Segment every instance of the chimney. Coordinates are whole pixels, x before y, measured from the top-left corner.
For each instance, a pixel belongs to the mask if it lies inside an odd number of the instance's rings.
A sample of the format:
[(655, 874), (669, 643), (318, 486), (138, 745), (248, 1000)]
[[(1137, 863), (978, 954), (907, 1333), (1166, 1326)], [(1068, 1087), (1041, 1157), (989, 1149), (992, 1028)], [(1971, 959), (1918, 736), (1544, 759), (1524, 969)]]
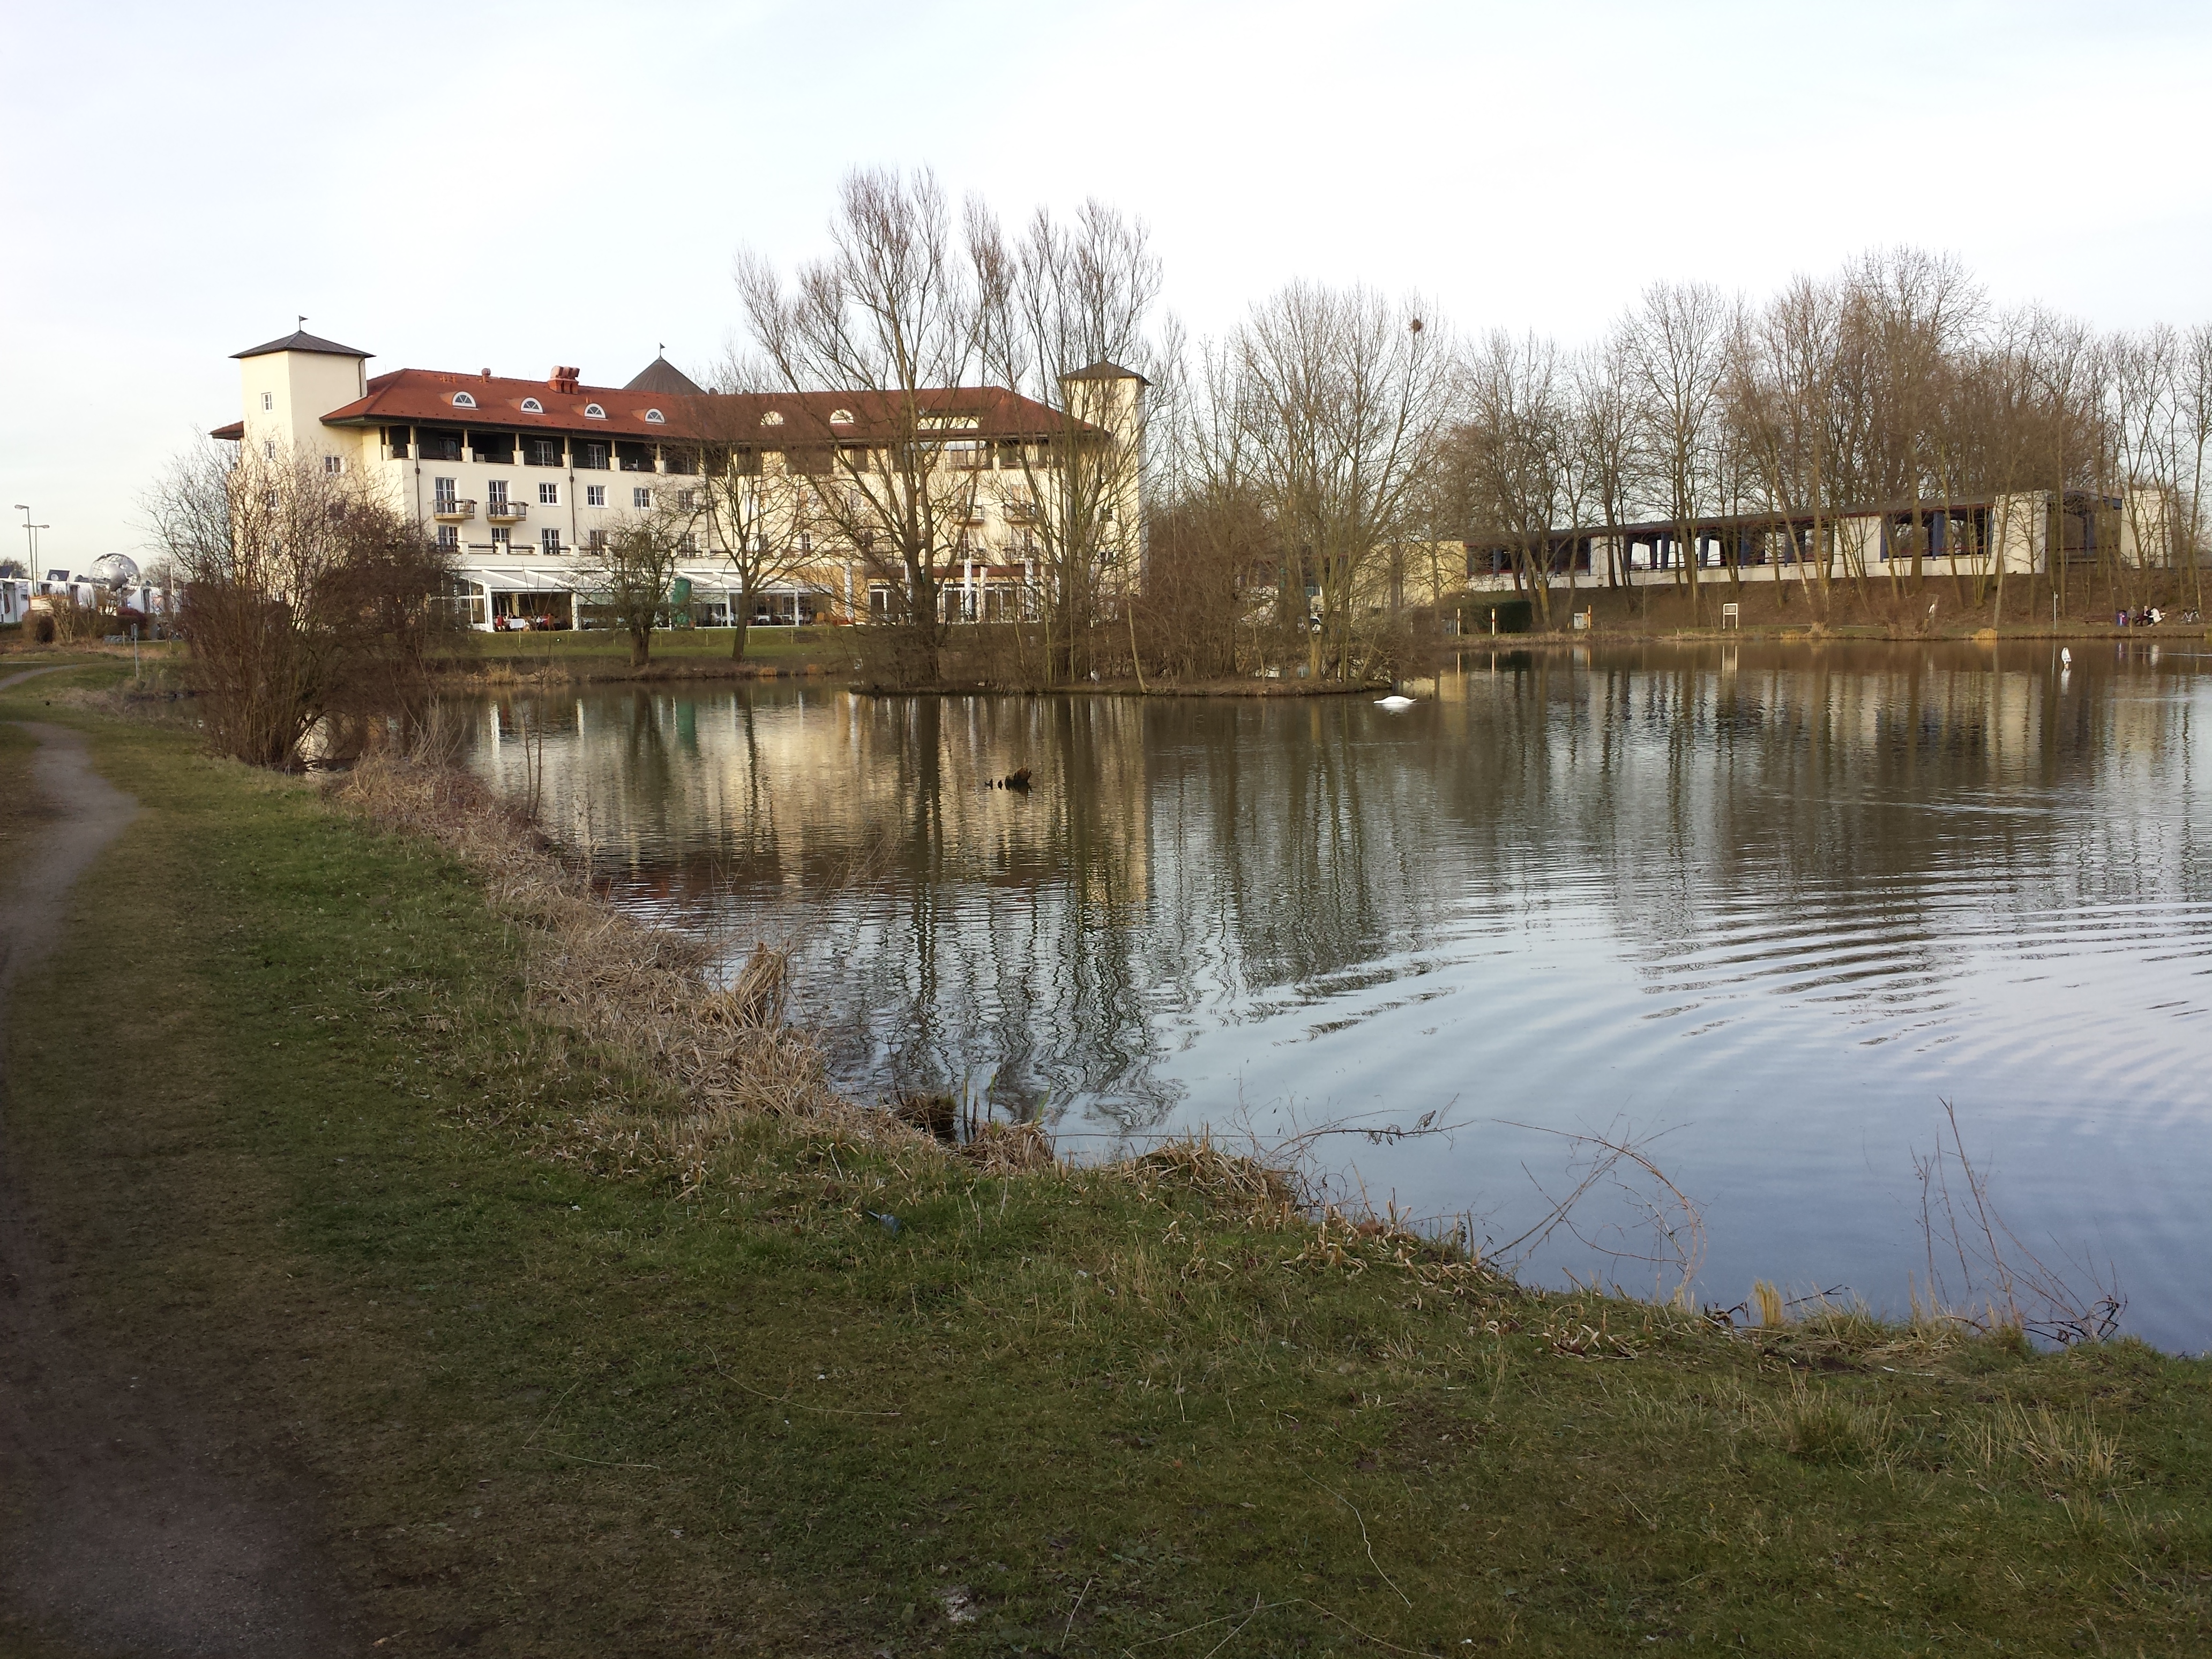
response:
[(580, 370), (578, 367), (556, 366), (552, 369), (550, 380), (550, 387), (556, 392), (574, 394), (579, 391)]

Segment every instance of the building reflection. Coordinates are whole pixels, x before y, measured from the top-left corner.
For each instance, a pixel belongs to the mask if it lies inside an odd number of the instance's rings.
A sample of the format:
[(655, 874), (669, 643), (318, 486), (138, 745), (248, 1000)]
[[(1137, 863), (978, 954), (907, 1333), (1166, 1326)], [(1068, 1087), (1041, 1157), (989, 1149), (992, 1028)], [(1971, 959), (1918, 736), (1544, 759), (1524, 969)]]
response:
[[(724, 930), (733, 959), (764, 933), (793, 942), (802, 1008), (854, 1087), (964, 1090), (1009, 1114), (1137, 1132), (1167, 1122), (1184, 1099), (1174, 1056), (1201, 1034), (1303, 1008), (1352, 1020), (1372, 988), (1437, 973), (1564, 927), (1591, 928), (1662, 1006), (1776, 977), (1848, 1007), (1936, 999), (1958, 968), (1966, 905), (1977, 933), (2005, 919), (2161, 899), (2201, 904), (2212, 884), (2192, 818), (2207, 802), (2191, 757), (2206, 684), (2191, 657), (2088, 652), (2066, 672), (2046, 646), (1782, 647), (1469, 653), (1396, 717), (1361, 698), (870, 697), (793, 687), (623, 693), (486, 704), (475, 738), (475, 763), (511, 799), (537, 798), (541, 822), (583, 848), (618, 898), (680, 927)], [(989, 786), (1022, 767), (1036, 780), (1028, 793)], [(1583, 990), (1565, 975), (1552, 994), (1570, 1005)]]

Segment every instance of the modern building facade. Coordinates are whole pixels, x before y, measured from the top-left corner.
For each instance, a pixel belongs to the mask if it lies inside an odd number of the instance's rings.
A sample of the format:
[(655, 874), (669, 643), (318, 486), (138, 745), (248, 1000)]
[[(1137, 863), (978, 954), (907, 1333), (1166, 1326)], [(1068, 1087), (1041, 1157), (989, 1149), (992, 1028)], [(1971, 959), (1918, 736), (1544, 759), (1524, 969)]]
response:
[[(1560, 529), (1549, 537), (1544, 556), (1528, 561), (1536, 568), (1636, 585), (1675, 583), (1686, 565), (1723, 573), (1733, 568), (1747, 581), (1801, 580), (1818, 571), (1825, 560), (1831, 579), (1887, 574), (1897, 563), (1917, 560), (1923, 575), (2051, 574), (2057, 568), (2112, 562), (2138, 567), (2166, 562), (2171, 528), (2165, 496), (2153, 489), (2112, 496), (2078, 491), (2030, 490), (1954, 500), (1848, 507), (1827, 512), (1759, 513)], [(1499, 536), (1470, 538), (1467, 544), (1468, 586), (1478, 591), (1507, 591), (1516, 586), (1516, 541)]]
[[(715, 393), (702, 389), (660, 356), (622, 387), (585, 385), (575, 368), (557, 368), (544, 380), (410, 368), (370, 376), (368, 353), (301, 331), (240, 352), (243, 418), (212, 434), (273, 457), (288, 453), (333, 472), (365, 473), (453, 555), (471, 621), (482, 628), (588, 623), (591, 603), (577, 557), (672, 499), (687, 507), (709, 457), (726, 458), (763, 498), (800, 499), (843, 489), (874, 447), (929, 428), (933, 465), (944, 470), (954, 529), (934, 551), (941, 608), (950, 622), (1022, 614), (1040, 600), (1044, 516), (1056, 511), (1054, 447), (1140, 445), (1145, 381), (1129, 371), (1103, 362), (1066, 377), (1061, 410), (994, 386), (945, 388), (919, 394), (924, 415), (890, 410), (881, 393)], [(849, 512), (806, 514), (779, 586), (755, 595), (755, 621), (866, 620), (889, 611), (892, 575), (848, 534)], [(682, 612), (701, 625), (728, 624), (738, 589), (726, 550), (704, 525), (677, 573)], [(1140, 465), (1116, 470), (1127, 497), (1107, 515), (1129, 539), (1126, 568), (1136, 568)]]

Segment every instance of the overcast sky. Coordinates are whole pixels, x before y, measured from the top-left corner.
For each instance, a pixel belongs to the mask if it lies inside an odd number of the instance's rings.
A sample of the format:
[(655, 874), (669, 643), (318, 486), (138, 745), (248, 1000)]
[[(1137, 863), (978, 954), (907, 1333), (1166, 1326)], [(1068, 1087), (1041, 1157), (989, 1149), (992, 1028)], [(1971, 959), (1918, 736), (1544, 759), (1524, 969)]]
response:
[(0, 0), (0, 501), (27, 501), (45, 523), (41, 562), (81, 569), (103, 551), (140, 549), (138, 496), (170, 454), (240, 410), (234, 352), (295, 325), (375, 353), (370, 372), (409, 366), (542, 375), (557, 361), (619, 385), (666, 343), (678, 363), (710, 362), (734, 325), (731, 255), (748, 243), (786, 264), (817, 248), (839, 175), (854, 165), (927, 166), (1009, 218), (1097, 195), (1146, 218), (1167, 262), (1170, 305), (1199, 333), (1221, 330), (1253, 299), (1293, 276), (1423, 290), (1461, 328), (1530, 327), (1585, 338), (1654, 277), (1705, 277), (1756, 294), (1796, 270), (1823, 272), (1867, 246), (1906, 241), (1961, 254), (2002, 303), (2035, 297), (2110, 325), (2212, 318), (2212, 185), (2203, 113), (2212, 80), (2212, 6), (2186, 5), (1479, 3), (811, 4), (71, 5)]

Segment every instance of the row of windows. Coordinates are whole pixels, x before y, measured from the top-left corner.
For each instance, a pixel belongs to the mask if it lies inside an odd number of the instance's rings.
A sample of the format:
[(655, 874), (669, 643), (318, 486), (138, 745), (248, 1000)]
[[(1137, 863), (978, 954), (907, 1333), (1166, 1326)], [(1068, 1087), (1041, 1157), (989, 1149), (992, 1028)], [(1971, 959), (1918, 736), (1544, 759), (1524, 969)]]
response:
[[(453, 393), (451, 401), (455, 408), (468, 410), (479, 407), (471, 392), (462, 391)], [(830, 416), (830, 423), (839, 425), (853, 425), (855, 417), (850, 410), (839, 408)], [(783, 425), (785, 417), (779, 410), (769, 410), (761, 416), (760, 425), (771, 427)], [(522, 412), (538, 414), (545, 412), (541, 401), (534, 397), (527, 397), (518, 406)], [(598, 402), (586, 404), (583, 413), (586, 419), (607, 419), (605, 410)], [(648, 408), (643, 413), (644, 422), (657, 424), (665, 423), (665, 415), (657, 408)], [(264, 393), (264, 408), (269, 407)]]
[[(573, 550), (562, 545), (557, 529), (545, 528), (539, 532), (538, 546), (542, 556), (559, 558)], [(457, 526), (446, 525), (437, 527), (436, 544), (443, 551), (458, 552), (462, 547)], [(491, 532), (491, 547), (495, 555), (513, 554), (511, 531), (495, 526)], [(606, 547), (607, 532), (601, 529), (586, 532), (586, 545), (595, 552)], [(697, 535), (688, 532), (678, 538), (678, 550), (690, 555), (701, 551)], [(809, 543), (800, 550), (808, 550)]]
[[(435, 477), (433, 481), (434, 500), (445, 504), (458, 498), (458, 481), (449, 477)], [(495, 506), (503, 506), (509, 501), (509, 483), (504, 479), (487, 482), (487, 499)], [(606, 507), (608, 486), (592, 484), (585, 486), (585, 507)], [(538, 486), (538, 503), (542, 506), (560, 505), (559, 484), (544, 482)], [(647, 510), (652, 505), (650, 489), (640, 487), (632, 489), (632, 507), (639, 510)], [(690, 490), (678, 491), (678, 504), (687, 507), (692, 503)]]
[[(539, 532), (540, 553), (549, 556), (559, 556), (565, 552), (558, 530), (548, 527)], [(442, 550), (459, 551), (461, 546), (458, 526), (441, 524), (437, 530), (437, 544)], [(494, 527), (490, 533), (495, 553), (512, 552), (512, 533), (506, 528)], [(587, 533), (588, 544), (596, 549), (605, 545), (605, 532), (593, 531)]]
[[(451, 400), (455, 408), (472, 410), (479, 406), (471, 392), (464, 391), (453, 394)], [(540, 414), (545, 412), (541, 401), (534, 397), (523, 398), (519, 406), (522, 413)], [(596, 402), (586, 404), (583, 412), (586, 419), (607, 419), (604, 407)], [(664, 424), (665, 416), (658, 408), (647, 408), (641, 417), (649, 423)], [(264, 408), (269, 407), (264, 393)]]

